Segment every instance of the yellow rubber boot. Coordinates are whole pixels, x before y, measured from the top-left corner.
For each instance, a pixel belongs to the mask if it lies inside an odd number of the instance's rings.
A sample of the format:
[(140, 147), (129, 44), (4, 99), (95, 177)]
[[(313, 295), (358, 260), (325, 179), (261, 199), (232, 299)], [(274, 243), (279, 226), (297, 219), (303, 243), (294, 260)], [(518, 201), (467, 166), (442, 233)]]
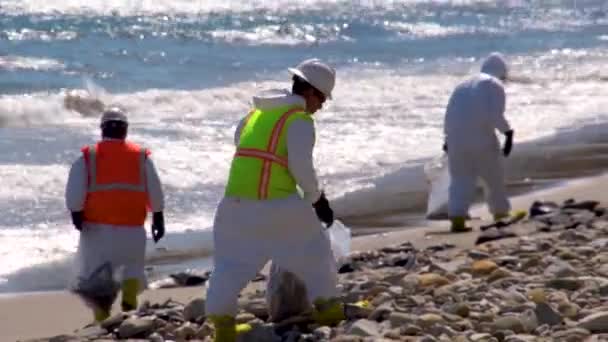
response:
[(235, 342), (237, 333), (235, 321), (235, 318), (231, 316), (225, 315), (217, 316), (219, 315), (210, 315), (209, 318), (213, 324), (215, 328), (215, 333), (214, 342)]
[(326, 325), (331, 326), (336, 325), (343, 320), (347, 319), (344, 312), (344, 306), (342, 302), (338, 299), (326, 299), (320, 298), (314, 301), (314, 309), (312, 315), (315, 322), (321, 325)]
[(497, 221), (507, 218), (511, 218), (509, 219), (513, 221), (518, 221), (524, 218), (527, 214), (527, 212), (523, 210), (516, 210), (518, 211), (513, 211), (510, 213), (506, 213), (494, 214), (494, 220)]
[(457, 233), (464, 232), (468, 232), (472, 231), (472, 228), (466, 226), (466, 221), (464, 217), (454, 217), (450, 219), (451, 223), (451, 231)]
[(122, 284), (122, 301), (121, 305), (123, 311), (129, 311), (137, 309), (138, 304), (137, 301), (137, 297), (139, 290), (140, 283), (138, 279), (133, 278), (131, 279), (125, 279)]
[(99, 323), (105, 320), (110, 317), (110, 313), (109, 311), (98, 308), (97, 308), (93, 310), (94, 316), (95, 321)]

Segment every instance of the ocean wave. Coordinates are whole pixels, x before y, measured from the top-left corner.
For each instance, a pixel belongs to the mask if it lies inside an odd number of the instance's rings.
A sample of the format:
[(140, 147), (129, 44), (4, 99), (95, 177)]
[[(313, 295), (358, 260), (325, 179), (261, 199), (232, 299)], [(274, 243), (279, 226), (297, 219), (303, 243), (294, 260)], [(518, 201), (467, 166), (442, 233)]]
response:
[(288, 45), (292, 46), (299, 45), (309, 45), (339, 40), (349, 40), (348, 37), (340, 34), (340, 28), (335, 25), (326, 26), (322, 25), (300, 25), (286, 23), (279, 25), (268, 25), (258, 26), (247, 31), (241, 30), (215, 30), (209, 34), (213, 39), (230, 43), (243, 43), (251, 45)]
[(78, 38), (78, 33), (75, 31), (66, 30), (62, 31), (52, 30), (37, 30), (25, 28), (21, 28), (23, 29), (15, 30), (17, 29), (0, 31), (0, 40), (4, 39), (10, 41), (42, 41), (46, 42), (55, 41), (69, 41)]
[(0, 71), (4, 70), (11, 71), (25, 70), (42, 71), (61, 70), (65, 69), (65, 65), (61, 62), (53, 59), (47, 58), (39, 58), (23, 56), (0, 56)]
[[(2, 4), (3, 10), (9, 13), (31, 13), (54, 14), (58, 13), (83, 15), (90, 14), (100, 14), (120, 16), (127, 16), (144, 14), (217, 13), (237, 13), (260, 12), (285, 13), (309, 11), (332, 10), (336, 11), (347, 10), (352, 11), (364, 9), (385, 10), (393, 10), (428, 3), (426, 0), (379, 1), (367, 0), (350, 1), (346, 0), (308, 0), (304, 1), (278, 0), (251, 0), (238, 2), (207, 0), (194, 1), (188, 0), (160, 0), (156, 1), (134, 0), (130, 1), (114, 0), (49, 0), (42, 2), (35, 0), (4, 0)], [(493, 0), (459, 0), (448, 2), (444, 5), (469, 6), (473, 7), (485, 4), (493, 4)], [(433, 6), (441, 6), (445, 4), (439, 3)]]

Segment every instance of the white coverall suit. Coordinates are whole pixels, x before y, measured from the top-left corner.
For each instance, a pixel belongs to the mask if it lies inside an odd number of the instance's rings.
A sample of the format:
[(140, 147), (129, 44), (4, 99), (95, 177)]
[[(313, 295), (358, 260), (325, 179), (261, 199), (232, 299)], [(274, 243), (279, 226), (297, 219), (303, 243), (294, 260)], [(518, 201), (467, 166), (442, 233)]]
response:
[[(312, 156), (315, 136), (315, 128), (312, 122), (296, 119), (287, 129), (288, 168), (303, 192), (304, 199), (298, 193), (284, 199), (262, 200), (251, 200), (225, 196), (219, 204), (215, 217), (214, 228), (214, 267), (209, 284), (206, 302), (206, 314), (211, 315), (222, 315), (235, 316), (237, 312), (237, 299), (240, 292), (265, 264), (270, 260), (282, 269), (290, 271), (299, 277), (306, 286), (310, 302), (320, 297), (329, 298), (337, 296), (337, 269), (328, 238), (323, 232), (323, 227), (314, 212), (311, 204), (319, 198), (320, 193)], [(287, 91), (273, 90), (259, 95), (253, 98), (254, 106), (260, 110), (296, 104), (304, 108), (306, 104), (304, 99)], [(235, 139), (237, 146), (244, 121), (241, 121), (236, 130)]]
[[(110, 262), (114, 268), (123, 267), (122, 274), (122, 279), (139, 279), (140, 292), (146, 287), (145, 266), (146, 231), (143, 226), (122, 226), (85, 222), (80, 234), (76, 260), (79, 277), (87, 277), (100, 266), (106, 262)], [(86, 162), (82, 156), (72, 164), (66, 188), (66, 204), (69, 211), (83, 211), (87, 194), (87, 175)], [(146, 160), (146, 187), (152, 212), (160, 212), (164, 210), (164, 197), (160, 180), (153, 163), (149, 157)]]
[(495, 129), (503, 133), (512, 130), (504, 115), (505, 107), (505, 91), (500, 79), (506, 77), (507, 69), (504, 60), (498, 55), (493, 54), (484, 62), (480, 74), (469, 79), (458, 85), (452, 94), (448, 104), (445, 116), (444, 129), (448, 151), (448, 162), (451, 181), (449, 188), (448, 214), (450, 218), (459, 217), (467, 217), (469, 208), (475, 196), (477, 180), (481, 179), (483, 183), (487, 202), (491, 213), (495, 215), (509, 214), (510, 204), (505, 189), (504, 179), (503, 158), (498, 140), (495, 134)]

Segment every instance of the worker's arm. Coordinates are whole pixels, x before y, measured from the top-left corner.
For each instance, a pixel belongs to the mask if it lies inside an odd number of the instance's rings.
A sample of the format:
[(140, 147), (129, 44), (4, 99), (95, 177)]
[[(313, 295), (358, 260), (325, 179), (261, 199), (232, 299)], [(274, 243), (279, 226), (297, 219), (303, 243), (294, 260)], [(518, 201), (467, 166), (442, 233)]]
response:
[(234, 138), (234, 142), (235, 146), (238, 146), (239, 144), (241, 133), (245, 123), (246, 119), (245, 117), (244, 119), (240, 120), (235, 130)]
[(87, 172), (84, 159), (81, 155), (72, 165), (70, 170), (66, 187), (65, 196), (66, 205), (71, 214), (72, 223), (77, 230), (81, 231), (84, 218), (83, 215), (87, 192)]
[(503, 86), (495, 80), (491, 80), (486, 83), (486, 88), (488, 96), (488, 106), (490, 117), (492, 121), (495, 128), (504, 134), (512, 130), (510, 125), (505, 116), (506, 98), (505, 90)]
[(505, 140), (503, 148), (503, 155), (508, 157), (512, 149), (514, 132), (509, 123), (505, 117), (506, 96), (504, 88), (498, 81), (492, 80), (492, 82), (488, 84), (487, 88), (488, 92), (489, 108), (490, 114), (495, 128), (505, 135)]
[(87, 192), (87, 174), (85, 162), (83, 157), (79, 157), (72, 165), (70, 170), (65, 193), (65, 199), (67, 208), (72, 212), (82, 211), (84, 208)]
[(152, 160), (148, 157), (146, 160), (146, 175), (147, 189), (151, 210), (154, 212), (162, 212), (164, 209), (164, 195), (161, 182), (157, 172), (154, 164)]
[(146, 183), (150, 206), (153, 213), (152, 234), (153, 239), (156, 243), (165, 235), (164, 212), (164, 195), (161, 182), (153, 162), (149, 156), (146, 160)]
[(315, 128), (313, 122), (299, 119), (292, 122), (288, 129), (287, 134), (288, 166), (291, 173), (294, 177), (297, 183), (304, 193), (304, 198), (313, 204), (320, 198), (321, 194), (313, 161), (313, 151), (315, 139)]

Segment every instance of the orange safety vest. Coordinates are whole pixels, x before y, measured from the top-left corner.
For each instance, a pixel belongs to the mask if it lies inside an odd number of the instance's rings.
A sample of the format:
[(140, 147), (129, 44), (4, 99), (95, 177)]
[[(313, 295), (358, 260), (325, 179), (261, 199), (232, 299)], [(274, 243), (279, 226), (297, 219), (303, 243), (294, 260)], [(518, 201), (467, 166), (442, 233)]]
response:
[(94, 145), (82, 147), (88, 177), (88, 187), (84, 211), (84, 221), (94, 223), (131, 226), (140, 226), (144, 224), (149, 206), (146, 183), (145, 162), (150, 151), (134, 143), (117, 140), (104, 140)]

